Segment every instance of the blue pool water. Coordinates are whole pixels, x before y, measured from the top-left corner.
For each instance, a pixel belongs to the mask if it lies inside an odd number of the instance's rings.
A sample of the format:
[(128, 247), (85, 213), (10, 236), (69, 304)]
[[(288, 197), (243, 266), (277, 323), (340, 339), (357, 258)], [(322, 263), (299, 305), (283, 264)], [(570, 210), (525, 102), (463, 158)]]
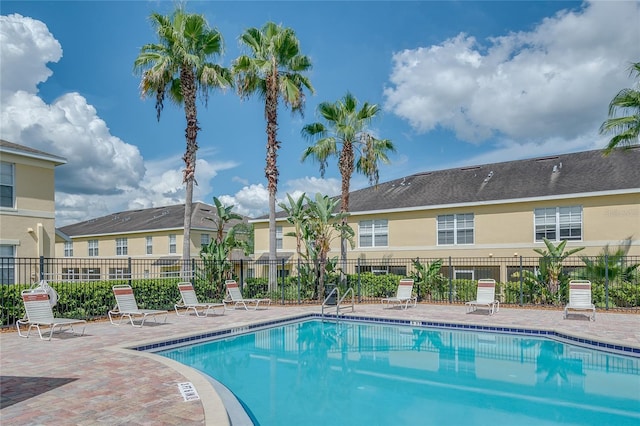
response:
[(314, 320), (285, 325), (228, 338), (164, 351), (157, 353), (204, 372), (228, 387), (245, 406), (256, 423), (265, 426), (308, 425), (312, 426), (431, 425), (640, 425), (640, 359), (597, 351), (548, 339), (515, 334), (505, 334), (352, 322), (333, 323)]

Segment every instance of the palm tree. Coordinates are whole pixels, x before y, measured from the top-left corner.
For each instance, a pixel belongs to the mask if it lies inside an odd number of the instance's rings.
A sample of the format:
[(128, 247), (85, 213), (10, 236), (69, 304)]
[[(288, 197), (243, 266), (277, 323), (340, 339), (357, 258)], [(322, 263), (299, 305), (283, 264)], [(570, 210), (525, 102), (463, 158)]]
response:
[(134, 72), (142, 77), (140, 88), (143, 97), (154, 96), (156, 100), (156, 113), (159, 121), (164, 104), (165, 97), (179, 105), (184, 105), (186, 124), (185, 134), (186, 140), (186, 151), (183, 157), (185, 168), (183, 172), (183, 181), (186, 185), (184, 220), (183, 263), (182, 271), (183, 277), (190, 274), (190, 236), (192, 209), (193, 187), (195, 176), (198, 126), (196, 100), (198, 92), (207, 100), (209, 88), (225, 88), (233, 84), (230, 70), (208, 61), (222, 54), (223, 50), (223, 37), (216, 29), (210, 28), (204, 16), (196, 14), (189, 14), (180, 5), (169, 17), (152, 12), (150, 18), (158, 38), (158, 42), (144, 45), (134, 63)]
[(216, 225), (216, 242), (219, 244), (223, 242), (224, 236), (225, 226), (233, 220), (237, 220), (242, 221), (244, 217), (234, 212), (233, 211), (234, 205), (228, 206), (223, 205), (217, 197), (212, 197), (216, 208), (216, 218), (211, 219)]
[[(612, 100), (609, 105), (609, 109), (608, 113), (609, 117), (600, 127), (600, 134), (610, 133), (614, 134), (607, 145), (604, 151), (605, 155), (609, 155), (616, 147), (629, 147), (639, 143), (640, 127), (640, 90), (629, 88), (625, 88), (620, 91)], [(640, 61), (631, 65), (630, 70), (630, 75), (639, 79), (638, 86), (640, 86)], [(621, 112), (630, 114), (625, 116), (617, 116)]]
[[(341, 176), (341, 200), (340, 211), (344, 213), (349, 212), (349, 202), (350, 182), (352, 175), (355, 170), (367, 176), (371, 184), (377, 185), (379, 176), (378, 171), (378, 162), (389, 163), (387, 152), (395, 152), (395, 148), (391, 140), (375, 138), (367, 127), (380, 111), (378, 105), (365, 102), (358, 110), (358, 101), (351, 93), (347, 93), (342, 99), (333, 103), (323, 102), (317, 108), (319, 114), (324, 119), (324, 123), (316, 122), (303, 126), (302, 133), (304, 137), (315, 142), (303, 152), (302, 161), (311, 158), (319, 162), (321, 176), (324, 177), (328, 158), (334, 156), (338, 157), (338, 166)], [(343, 272), (346, 268), (346, 239), (342, 235), (341, 242), (341, 256)], [(359, 155), (356, 162), (356, 151)], [(344, 216), (345, 225), (348, 219)]]
[(306, 213), (305, 204), (307, 200), (306, 194), (302, 193), (296, 201), (290, 194), (286, 194), (289, 205), (283, 202), (277, 205), (287, 214), (287, 221), (294, 226), (294, 231), (285, 235), (287, 236), (294, 236), (296, 239), (296, 251), (299, 260), (302, 254), (302, 230), (306, 217)]
[(559, 292), (561, 281), (564, 260), (571, 255), (584, 249), (584, 247), (577, 247), (564, 251), (568, 240), (563, 240), (556, 246), (548, 239), (544, 237), (543, 241), (547, 249), (534, 248), (533, 250), (542, 256), (539, 262), (541, 276), (546, 278), (546, 282), (547, 288), (551, 296), (556, 299), (559, 297)]
[(306, 209), (307, 217), (304, 225), (305, 229), (304, 231), (308, 253), (317, 266), (319, 286), (317, 296), (320, 301), (324, 294), (326, 267), (329, 262), (328, 255), (332, 241), (336, 238), (333, 232), (337, 231), (340, 237), (345, 238), (353, 245), (353, 230), (343, 218), (349, 214), (344, 212), (334, 213), (338, 203), (338, 199), (317, 193), (314, 200), (310, 200)]
[(249, 49), (251, 55), (242, 55), (234, 61), (233, 70), (237, 80), (237, 90), (242, 98), (257, 93), (265, 102), (265, 110), (267, 141), (265, 174), (267, 179), (269, 195), (269, 259), (270, 263), (269, 284), (272, 291), (276, 281), (276, 230), (275, 213), (278, 178), (277, 155), (281, 142), (277, 140), (277, 116), (278, 104), (280, 97), (293, 113), (303, 111), (305, 97), (303, 92), (304, 88), (315, 93), (309, 79), (303, 73), (311, 69), (311, 60), (306, 56), (301, 54), (298, 40), (293, 30), (268, 21), (261, 29), (249, 28), (240, 36), (240, 42)]

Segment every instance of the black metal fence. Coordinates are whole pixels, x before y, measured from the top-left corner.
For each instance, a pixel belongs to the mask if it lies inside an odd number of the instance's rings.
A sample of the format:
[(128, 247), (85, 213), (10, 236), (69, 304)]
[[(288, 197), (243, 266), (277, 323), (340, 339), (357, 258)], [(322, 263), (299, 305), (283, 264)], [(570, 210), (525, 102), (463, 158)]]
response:
[[(317, 265), (296, 261), (230, 261), (218, 265), (191, 258), (185, 265), (177, 258), (0, 258), (0, 319), (3, 326), (11, 325), (24, 314), (20, 293), (45, 279), (59, 294), (59, 300), (53, 311), (58, 316), (90, 319), (104, 316), (115, 303), (111, 288), (115, 284), (130, 284), (141, 308), (172, 309), (179, 298), (177, 282), (191, 280), (201, 301), (219, 301), (224, 295), (224, 279), (235, 279), (242, 285), (244, 297), (269, 297), (278, 304), (320, 304), (325, 296), (320, 294)], [(592, 283), (592, 298), (598, 309), (640, 312), (640, 256), (613, 257), (596, 256), (592, 257), (569, 257), (563, 260), (554, 284), (558, 288), (549, 288), (549, 277), (542, 275), (546, 268), (541, 257), (477, 258), (403, 258), (357, 259), (335, 264), (325, 275), (325, 290), (338, 286), (342, 294), (349, 288), (353, 289), (358, 303), (373, 303), (396, 293), (399, 278), (412, 277), (417, 281), (414, 288), (419, 301), (433, 303), (462, 303), (475, 299), (478, 278), (493, 278), (497, 281), (496, 295), (503, 305), (537, 306), (561, 306), (566, 303), (568, 280), (573, 279), (589, 279)], [(433, 272), (427, 277), (424, 273), (430, 266)], [(187, 271), (187, 276), (181, 276), (181, 271)], [(269, 284), (270, 269), (272, 280)]]

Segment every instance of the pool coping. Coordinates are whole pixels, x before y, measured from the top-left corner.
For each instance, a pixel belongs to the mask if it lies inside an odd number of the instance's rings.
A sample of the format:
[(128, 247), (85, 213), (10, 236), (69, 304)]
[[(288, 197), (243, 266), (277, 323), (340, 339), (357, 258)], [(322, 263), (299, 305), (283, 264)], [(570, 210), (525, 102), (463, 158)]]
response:
[(567, 343), (573, 344), (614, 354), (640, 358), (640, 346), (624, 345), (616, 341), (601, 338), (595, 339), (585, 334), (573, 332), (559, 331), (553, 328), (541, 327), (524, 327), (514, 326), (510, 327), (472, 324), (452, 321), (431, 321), (343, 314), (338, 315), (334, 314), (309, 313), (305, 314), (299, 314), (274, 320), (258, 322), (239, 327), (235, 327), (204, 333), (191, 333), (168, 340), (164, 339), (160, 341), (156, 339), (138, 343), (137, 345), (125, 348), (140, 352), (153, 353), (191, 344), (239, 335), (274, 326), (297, 321), (316, 319), (340, 320), (410, 326), (417, 327), (468, 330), (500, 333), (519, 334), (531, 336), (547, 337)]
[[(123, 347), (119, 349), (131, 351), (153, 358), (179, 371), (195, 383), (202, 396), (201, 400), (208, 424), (247, 425), (246, 419), (250, 417), (247, 413), (238, 413), (238, 401), (231, 401), (223, 396), (226, 392), (221, 393), (211, 380), (215, 380), (204, 373), (169, 359), (157, 353), (163, 351), (197, 343), (201, 343), (240, 335), (279, 325), (302, 321), (327, 319), (332, 321), (341, 320), (359, 322), (454, 330), (478, 331), (494, 333), (505, 333), (548, 338), (570, 344), (603, 351), (612, 354), (640, 358), (640, 345), (625, 345), (618, 342), (600, 337), (596, 339), (585, 334), (574, 332), (559, 331), (549, 327), (532, 327), (483, 325), (452, 321), (433, 321), (404, 318), (393, 318), (387, 313), (382, 317), (358, 315), (352, 313), (332, 314), (311, 312), (309, 313), (288, 315), (277, 319), (253, 322), (239, 327), (231, 327), (204, 333), (185, 333), (170, 339), (151, 339)], [(226, 423), (223, 423), (220, 414), (221, 410), (227, 415)], [(228, 389), (231, 398), (235, 399), (235, 395)], [(221, 383), (217, 382), (219, 386), (224, 387)]]

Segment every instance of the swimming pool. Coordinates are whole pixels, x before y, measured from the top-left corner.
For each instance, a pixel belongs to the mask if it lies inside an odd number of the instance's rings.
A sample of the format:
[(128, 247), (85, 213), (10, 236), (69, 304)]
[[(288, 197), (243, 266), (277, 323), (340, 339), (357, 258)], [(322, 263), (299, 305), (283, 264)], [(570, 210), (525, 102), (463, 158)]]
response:
[(163, 351), (159, 354), (195, 368), (214, 378), (230, 389), (245, 406), (258, 425), (409, 425), (508, 424), (512, 425), (591, 424), (637, 424), (640, 420), (640, 359), (598, 351), (535, 336), (357, 322), (331, 322), (312, 320), (282, 325), (222, 339)]

